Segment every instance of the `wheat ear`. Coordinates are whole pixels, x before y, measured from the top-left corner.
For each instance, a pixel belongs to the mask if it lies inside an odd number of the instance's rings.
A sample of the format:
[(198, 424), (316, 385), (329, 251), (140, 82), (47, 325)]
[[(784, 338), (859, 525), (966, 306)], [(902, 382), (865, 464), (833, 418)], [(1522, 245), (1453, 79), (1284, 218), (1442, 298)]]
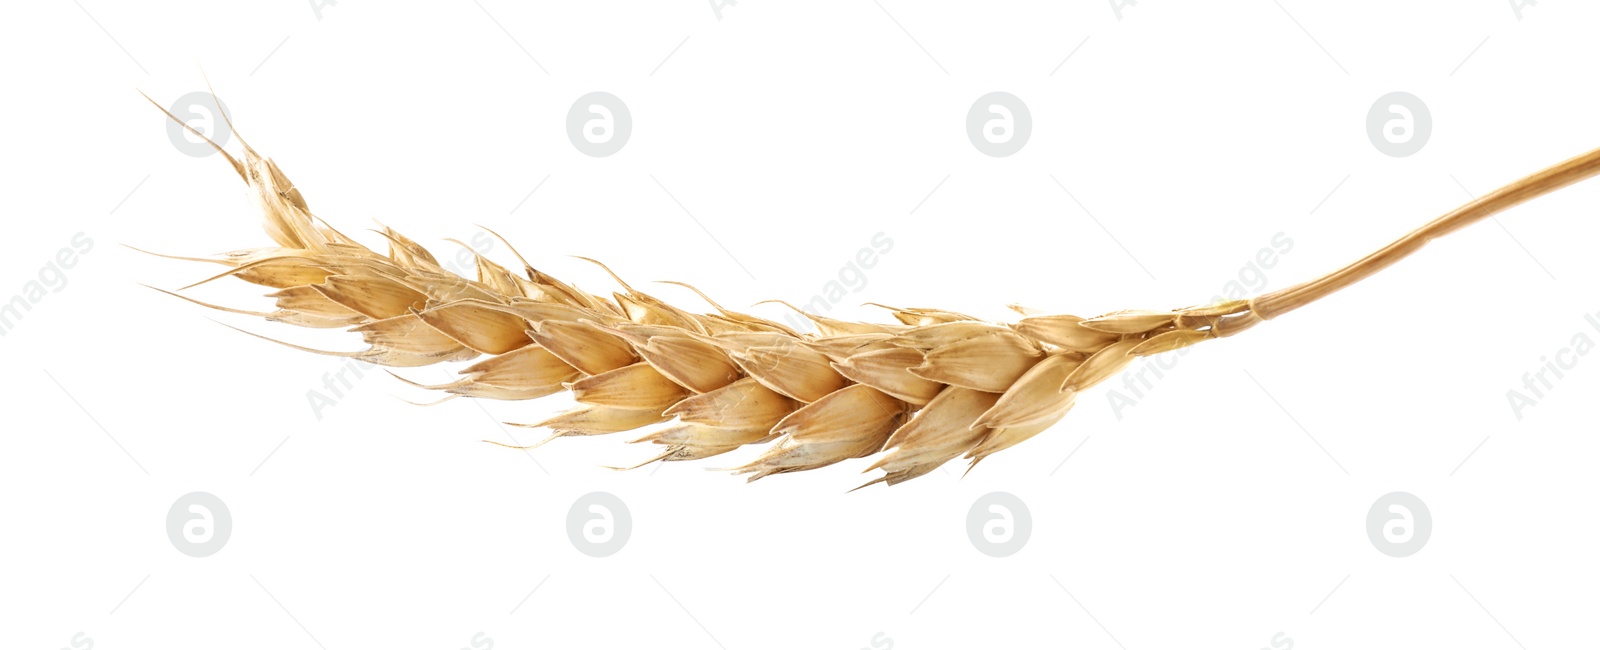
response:
[(550, 429), (552, 438), (610, 434), (663, 424), (633, 441), (660, 446), (650, 461), (682, 461), (716, 456), (747, 445), (767, 445), (758, 457), (732, 471), (754, 478), (817, 468), (882, 453), (866, 470), (883, 473), (864, 485), (905, 482), (962, 455), (973, 464), (1041, 433), (1063, 418), (1081, 393), (1120, 371), (1133, 360), (1232, 335), (1357, 282), (1413, 253), (1429, 240), (1600, 172), (1600, 149), (1556, 165), (1470, 202), (1337, 272), (1260, 297), (1165, 311), (1120, 311), (1092, 318), (1064, 315), (1029, 316), (1005, 325), (939, 309), (890, 308), (897, 324), (858, 323), (805, 314), (820, 330), (815, 335), (711, 303), (712, 313), (694, 313), (667, 304), (616, 279), (622, 290), (608, 297), (582, 291), (523, 262), (520, 273), (478, 256), (476, 280), (448, 273), (423, 246), (386, 227), (387, 253), (380, 255), (313, 217), (301, 193), (271, 160), (260, 157), (243, 139), (242, 161), (212, 143), (245, 182), (275, 245), (202, 258), (230, 269), (203, 282), (229, 276), (275, 289), (276, 311), (254, 312), (197, 304), (311, 328), (345, 328), (362, 336), (369, 349), (348, 353), (301, 349), (400, 368), (487, 357), (461, 370), (459, 380), (426, 387), (461, 397), (524, 400), (569, 390), (580, 406), (528, 426)]

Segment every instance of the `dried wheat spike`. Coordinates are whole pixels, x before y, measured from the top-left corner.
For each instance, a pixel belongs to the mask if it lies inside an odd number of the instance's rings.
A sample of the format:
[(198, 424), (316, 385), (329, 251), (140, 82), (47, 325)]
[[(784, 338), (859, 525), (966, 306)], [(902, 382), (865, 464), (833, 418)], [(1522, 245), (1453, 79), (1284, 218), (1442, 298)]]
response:
[(1037, 435), (1064, 418), (1078, 395), (1117, 373), (1137, 357), (1166, 352), (1239, 332), (1347, 286), (1406, 256), (1430, 239), (1600, 171), (1600, 149), (1535, 174), (1464, 206), (1349, 267), (1308, 283), (1256, 298), (1166, 311), (1121, 311), (1090, 318), (1067, 315), (1032, 315), (1005, 325), (937, 309), (890, 308), (896, 324), (855, 323), (808, 315), (820, 332), (803, 335), (780, 323), (721, 308), (702, 315), (674, 307), (617, 279), (622, 290), (608, 297), (585, 292), (526, 264), (516, 272), (479, 255), (475, 280), (448, 273), (423, 246), (386, 227), (387, 253), (374, 252), (313, 216), (300, 192), (274, 163), (243, 143), (242, 161), (216, 147), (244, 181), (276, 246), (235, 251), (210, 260), (230, 269), (205, 281), (229, 276), (274, 289), (275, 312), (252, 312), (198, 304), (311, 328), (346, 328), (361, 335), (368, 349), (352, 353), (319, 352), (398, 368), (480, 358), (452, 382), (425, 387), (468, 398), (524, 400), (569, 390), (580, 406), (528, 426), (549, 429), (555, 437), (613, 434), (663, 424), (635, 440), (660, 447), (648, 462), (704, 459), (750, 445), (767, 445), (756, 458), (732, 470), (753, 479), (881, 454), (867, 470), (883, 472), (869, 483), (894, 484), (923, 475), (959, 456), (975, 463)]

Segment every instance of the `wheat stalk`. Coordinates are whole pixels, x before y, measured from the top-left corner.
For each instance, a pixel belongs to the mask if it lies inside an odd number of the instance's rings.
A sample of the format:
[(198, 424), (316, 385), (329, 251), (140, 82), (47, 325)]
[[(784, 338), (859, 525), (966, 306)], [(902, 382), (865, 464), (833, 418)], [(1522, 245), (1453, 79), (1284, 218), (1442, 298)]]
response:
[(1470, 202), (1337, 272), (1260, 297), (1166, 311), (1121, 311), (1087, 319), (1069, 315), (1027, 315), (1014, 323), (998, 324), (939, 309), (889, 308), (897, 324), (858, 323), (805, 314), (820, 331), (803, 334), (777, 322), (725, 309), (706, 297), (714, 312), (694, 314), (639, 291), (612, 274), (622, 289), (609, 297), (589, 293), (534, 268), (512, 249), (523, 267), (519, 273), (478, 255), (476, 279), (467, 280), (445, 270), (425, 248), (386, 226), (387, 253), (374, 252), (313, 216), (301, 194), (275, 164), (241, 141), (243, 161), (214, 146), (244, 180), (275, 246), (234, 251), (215, 258), (179, 258), (221, 263), (230, 269), (201, 283), (229, 276), (274, 289), (275, 312), (255, 312), (222, 307), (166, 292), (208, 307), (311, 328), (344, 328), (360, 334), (369, 348), (359, 352), (308, 351), (394, 367), (414, 367), (486, 357), (460, 371), (459, 380), (422, 387), (471, 398), (526, 400), (569, 390), (580, 406), (527, 426), (551, 429), (553, 438), (618, 433), (668, 423), (635, 439), (661, 448), (646, 462), (704, 459), (750, 445), (767, 445), (757, 458), (732, 470), (755, 478), (816, 468), (881, 453), (868, 469), (882, 474), (865, 484), (905, 482), (960, 456), (974, 464), (1049, 429), (1071, 409), (1078, 395), (1120, 371), (1133, 360), (1236, 334), (1363, 279), (1414, 252), (1429, 240), (1600, 172), (1600, 149), (1561, 163)]

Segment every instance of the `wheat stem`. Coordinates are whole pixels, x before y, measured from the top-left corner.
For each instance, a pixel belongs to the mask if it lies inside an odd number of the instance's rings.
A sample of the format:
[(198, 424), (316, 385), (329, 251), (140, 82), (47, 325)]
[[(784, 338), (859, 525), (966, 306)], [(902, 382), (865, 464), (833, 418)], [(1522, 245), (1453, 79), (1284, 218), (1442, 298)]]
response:
[(1341, 269), (1310, 281), (1259, 296), (1250, 301), (1251, 311), (1265, 321), (1311, 303), (1362, 280), (1396, 263), (1419, 250), (1430, 241), (1447, 235), (1524, 202), (1600, 174), (1600, 149), (1595, 149), (1508, 184), (1453, 210), (1373, 253)]

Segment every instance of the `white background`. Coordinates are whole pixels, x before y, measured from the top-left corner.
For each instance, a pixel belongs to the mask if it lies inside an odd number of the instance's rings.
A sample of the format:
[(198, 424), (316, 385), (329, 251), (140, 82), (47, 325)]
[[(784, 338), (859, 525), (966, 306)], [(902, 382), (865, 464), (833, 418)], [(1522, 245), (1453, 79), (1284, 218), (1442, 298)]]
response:
[[(1058, 427), (959, 478), (960, 465), (898, 487), (849, 493), (868, 460), (749, 484), (718, 471), (752, 454), (620, 473), (601, 468), (648, 457), (622, 438), (560, 441), (526, 454), (478, 442), (562, 408), (564, 400), (409, 407), (431, 397), (374, 370), (319, 420), (305, 397), (343, 363), (254, 340), (206, 318), (329, 349), (356, 349), (355, 336), (287, 328), (205, 310), (138, 286), (183, 287), (214, 268), (140, 255), (118, 245), (201, 255), (268, 242), (222, 159), (183, 156), (137, 88), (165, 104), (212, 81), (250, 144), (278, 161), (318, 214), (349, 233), (380, 220), (445, 254), (484, 225), (503, 233), (540, 268), (598, 291), (610, 280), (570, 254), (601, 258), (630, 281), (687, 280), (735, 309), (769, 298), (807, 301), (881, 231), (895, 244), (832, 316), (886, 318), (860, 302), (934, 306), (1005, 320), (1008, 301), (1077, 314), (1202, 303), (1223, 290), (1280, 231), (1294, 241), (1257, 291), (1283, 287), (1338, 267), (1478, 193), (1600, 144), (1594, 4), (1548, 1), (1516, 11), (1505, 2), (1141, 2), (1118, 11), (1096, 0), (1067, 3), (742, 2), (717, 14), (705, 3), (340, 3), (316, 13), (307, 4), (56, 1), (9, 4), (0, 23), (5, 109), (0, 301), (20, 293), (79, 231), (94, 247), (0, 340), (5, 448), (0, 451), (0, 636), (13, 648), (208, 648), (884, 647), (1263, 648), (1371, 647), (1554, 648), (1589, 641), (1597, 605), (1595, 404), (1600, 359), (1586, 356), (1518, 420), (1505, 395), (1584, 332), (1600, 305), (1595, 258), (1600, 182), (1577, 186), (1460, 233), (1366, 283), (1236, 338), (1195, 348), (1133, 407), (1116, 413), (1097, 389)], [(966, 138), (965, 115), (977, 96), (999, 89), (1020, 96), (1034, 116), (1031, 140), (1012, 157), (985, 157)], [(618, 155), (591, 159), (568, 142), (563, 120), (576, 97), (599, 89), (627, 102), (635, 131)], [(1017, 494), (1032, 513), (1033, 533), (1021, 553), (1000, 560), (978, 553), (964, 531), (968, 507), (992, 490)], [(216, 494), (233, 514), (232, 537), (218, 554), (196, 559), (177, 552), (163, 528), (173, 500), (194, 490)], [(1368, 140), (1365, 115), (1377, 97), (1399, 89), (1424, 99), (1433, 117), (1431, 140), (1413, 157), (1386, 157)], [(592, 490), (626, 501), (635, 527), (626, 548), (607, 559), (580, 554), (566, 536), (567, 508)], [(1373, 500), (1395, 490), (1418, 495), (1434, 517), (1430, 541), (1406, 559), (1379, 554), (1364, 527)], [(228, 281), (192, 293), (233, 307), (268, 308), (260, 287)], [(658, 284), (657, 295), (700, 309), (691, 293)], [(445, 377), (432, 367), (400, 373), (427, 382)]]

